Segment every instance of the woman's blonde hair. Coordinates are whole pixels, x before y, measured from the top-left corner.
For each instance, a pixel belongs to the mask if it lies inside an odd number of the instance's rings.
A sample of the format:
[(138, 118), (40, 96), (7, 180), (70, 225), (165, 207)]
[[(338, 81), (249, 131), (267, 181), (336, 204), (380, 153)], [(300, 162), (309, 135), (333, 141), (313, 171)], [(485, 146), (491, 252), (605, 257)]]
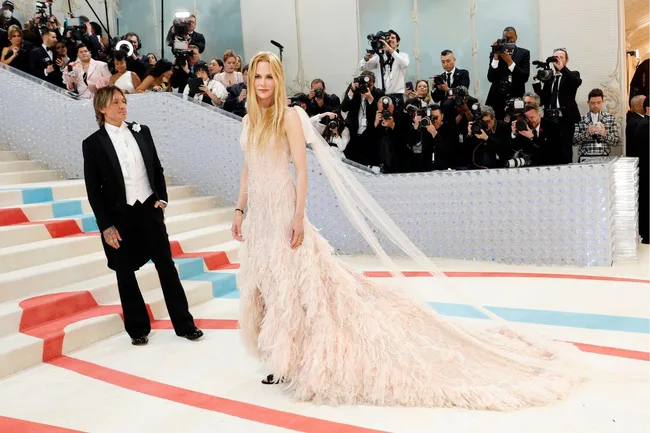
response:
[(23, 36), (21, 28), (17, 25), (11, 25), (9, 28), (7, 33), (9, 41), (10, 41), (14, 33), (16, 33), (16, 32), (20, 34), (21, 38), (23, 38)]
[(102, 88), (98, 89), (94, 97), (93, 104), (95, 112), (96, 120), (101, 129), (105, 124), (105, 119), (104, 115), (101, 110), (109, 107), (113, 100), (114, 91), (118, 91), (126, 100), (124, 93), (120, 88), (113, 85), (109, 85)]
[(426, 80), (419, 80), (416, 82), (415, 89), (416, 91), (420, 82), (424, 82), (427, 86), (427, 94), (425, 98), (424, 99), (424, 100), (428, 105), (431, 101), (431, 89), (428, 81)]
[[(284, 126), (284, 117), (287, 101), (283, 68), (280, 59), (272, 52), (260, 52), (254, 56), (250, 63), (247, 84), (248, 91), (254, 93), (247, 100), (248, 119), (246, 128), (247, 146), (250, 151), (256, 149), (260, 150), (274, 139), (274, 143), (278, 142), (278, 138), (283, 137), (285, 133)], [(255, 96), (255, 79), (258, 63), (269, 62), (274, 84), (273, 104), (264, 113)]]
[(231, 57), (235, 58), (236, 61), (237, 57), (236, 53), (232, 50), (226, 50), (224, 53), (223, 57), (223, 61), (224, 63)]

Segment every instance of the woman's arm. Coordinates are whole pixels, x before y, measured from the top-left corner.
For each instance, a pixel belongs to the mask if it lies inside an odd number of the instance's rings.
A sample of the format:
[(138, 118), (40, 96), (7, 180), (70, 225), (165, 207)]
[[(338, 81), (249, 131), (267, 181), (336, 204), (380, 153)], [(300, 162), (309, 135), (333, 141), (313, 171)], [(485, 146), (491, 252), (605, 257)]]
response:
[(135, 89), (136, 89), (140, 86), (141, 82), (140, 78), (139, 77), (136, 73), (130, 71), (134, 88)]
[(16, 53), (13, 53), (12, 56), (5, 60), (5, 57), (8, 51), (11, 50), (11, 47), (6, 47), (2, 50), (1, 59), (1, 63), (7, 64), (11, 64), (14, 59), (17, 55)]
[(297, 199), (294, 217), (303, 220), (305, 212), (307, 188), (307, 171), (306, 148), (306, 143), (300, 117), (298, 113), (292, 109), (287, 109), (285, 119), (285, 128), (289, 143), (291, 156), (295, 170)]
[(136, 95), (138, 93), (143, 93), (148, 90), (149, 90), (154, 81), (154, 77), (150, 75), (143, 80), (140, 85), (136, 87), (135, 91)]

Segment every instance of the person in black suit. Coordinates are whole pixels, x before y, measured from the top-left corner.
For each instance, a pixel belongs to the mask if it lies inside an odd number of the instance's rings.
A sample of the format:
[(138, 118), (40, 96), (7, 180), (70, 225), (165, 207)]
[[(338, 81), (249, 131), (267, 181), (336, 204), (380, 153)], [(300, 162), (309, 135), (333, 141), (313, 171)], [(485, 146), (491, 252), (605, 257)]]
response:
[(43, 45), (33, 50), (30, 54), (30, 67), (32, 75), (40, 79), (62, 88), (67, 88), (63, 81), (63, 76), (60, 67), (55, 64), (55, 57), (54, 48), (57, 42), (57, 37), (55, 32), (47, 28), (42, 28), (42, 37)]
[(94, 109), (100, 129), (83, 141), (84, 175), (88, 198), (102, 235), (102, 242), (108, 262), (108, 267), (116, 272), (118, 289), (123, 309), (125, 328), (135, 346), (147, 344), (151, 326), (148, 312), (134, 273), (151, 259), (156, 267), (171, 320), (177, 335), (194, 341), (204, 334), (195, 326), (193, 318), (189, 311), (188, 302), (172, 259), (171, 249), (164, 222), (164, 214), (168, 198), (163, 171), (150, 130), (146, 126), (124, 123), (127, 116), (126, 99), (122, 91), (114, 86), (107, 86), (98, 90), (94, 98)]
[(557, 58), (556, 62), (552, 64), (556, 72), (553, 80), (549, 82), (545, 83), (543, 88), (540, 82), (534, 79), (533, 89), (541, 97), (541, 105), (546, 109), (560, 109), (561, 115), (559, 119), (562, 135), (562, 164), (571, 164), (573, 157), (573, 137), (576, 123), (580, 122), (581, 116), (576, 100), (577, 91), (582, 83), (579, 72), (569, 70), (567, 66), (569, 58), (567, 51), (563, 47), (554, 51), (553, 56)]
[(646, 114), (643, 119), (639, 122), (633, 141), (637, 154), (636, 155), (639, 159), (639, 234), (642, 239), (642, 243), (648, 244), (650, 237), (650, 172), (650, 111), (648, 98), (646, 98), (642, 104)]
[(635, 137), (638, 125), (645, 117), (644, 103), (647, 98), (643, 95), (635, 95), (630, 102), (630, 111), (628, 111), (626, 118), (626, 128), (625, 132), (626, 136), (626, 156), (631, 157), (638, 157), (638, 150), (636, 146)]
[(527, 154), (530, 166), (539, 166), (558, 165), (562, 159), (561, 134), (559, 123), (542, 118), (542, 107), (526, 106), (525, 116), (527, 121), (528, 126), (526, 130), (518, 131), (516, 127), (516, 121), (512, 122), (511, 127), (511, 147), (515, 154)]
[[(194, 45), (198, 47), (199, 53), (203, 53), (205, 49), (206, 43), (204, 35), (195, 31), (197, 23), (197, 19), (195, 15), (191, 15), (187, 23), (187, 32), (185, 38), (189, 45)], [(176, 36), (175, 35), (175, 27), (172, 25), (167, 35), (166, 39), (168, 47), (173, 47)]]
[[(505, 116), (505, 106), (508, 99), (516, 97), (521, 98), (525, 92), (525, 85), (529, 78), (530, 74), (530, 54), (529, 50), (517, 46), (513, 49), (499, 54), (490, 54), (491, 63), (489, 67), (487, 78), (491, 85), (485, 105), (491, 106), (495, 111), (498, 120), (503, 120)], [(516, 31), (513, 27), (508, 27), (503, 31), (503, 36), (510, 44), (515, 44), (518, 38)], [(497, 45), (496, 40), (493, 46)]]
[(462, 86), (469, 89), (470, 85), (470, 80), (469, 71), (467, 70), (456, 68), (455, 64), (456, 60), (454, 53), (450, 50), (445, 50), (441, 52), (441, 62), (444, 72), (439, 75), (444, 81), (441, 85), (435, 85), (435, 80), (433, 84), (431, 95), (434, 103), (440, 104), (447, 100), (447, 97), (450, 89)]

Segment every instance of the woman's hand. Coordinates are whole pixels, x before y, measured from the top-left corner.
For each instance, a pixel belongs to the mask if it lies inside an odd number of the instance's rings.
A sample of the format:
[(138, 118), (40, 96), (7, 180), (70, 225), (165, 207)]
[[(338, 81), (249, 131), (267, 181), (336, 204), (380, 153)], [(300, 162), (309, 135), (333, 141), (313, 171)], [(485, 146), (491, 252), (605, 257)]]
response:
[(290, 245), (292, 249), (296, 249), (298, 247), (303, 243), (304, 237), (304, 223), (303, 218), (298, 217), (294, 217), (292, 225), (292, 236)]
[(242, 234), (242, 225), (243, 217), (241, 213), (242, 212), (236, 211), (235, 212), (231, 229), (233, 238), (239, 242), (243, 242), (244, 240)]

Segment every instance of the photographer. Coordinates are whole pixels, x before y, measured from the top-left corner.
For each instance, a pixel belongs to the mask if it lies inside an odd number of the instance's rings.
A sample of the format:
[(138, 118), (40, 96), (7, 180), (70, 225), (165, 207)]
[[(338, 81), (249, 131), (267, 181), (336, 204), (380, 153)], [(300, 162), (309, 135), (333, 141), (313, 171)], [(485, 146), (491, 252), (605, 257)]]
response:
[(344, 156), (343, 152), (344, 152), (350, 140), (350, 133), (348, 128), (346, 127), (345, 122), (340, 113), (334, 112), (326, 112), (311, 117), (312, 124), (319, 132), (330, 146), (340, 157)]
[(389, 96), (380, 97), (377, 103), (377, 112), (375, 117), (374, 126), (376, 130), (374, 146), (377, 151), (370, 155), (371, 165), (379, 167), (379, 171), (383, 173), (394, 173), (407, 171), (409, 162), (408, 158), (407, 137), (410, 126), (409, 119), (403, 113), (399, 111), (394, 100)]
[(196, 78), (189, 79), (183, 93), (185, 99), (192, 98), (196, 101), (198, 101), (216, 106), (221, 106), (228, 95), (228, 93), (223, 85), (218, 81), (209, 79), (209, 66), (204, 62), (199, 62), (195, 68), (195, 72)]
[(446, 101), (450, 89), (462, 86), (469, 90), (470, 84), (469, 70), (460, 69), (456, 68), (455, 64), (456, 60), (454, 53), (450, 50), (445, 50), (441, 52), (441, 63), (445, 72), (439, 75), (433, 77), (433, 90), (431, 94), (434, 103), (442, 103)]
[(530, 75), (530, 51), (515, 45), (518, 38), (516, 31), (513, 27), (507, 27), (503, 33), (503, 38), (494, 42), (492, 48), (491, 59), (487, 77), (491, 84), (486, 103), (495, 110), (497, 120), (503, 120), (505, 116), (505, 109), (506, 101), (514, 97), (522, 97), (525, 91), (525, 84), (528, 80)]
[[(556, 118), (560, 125), (562, 136), (562, 163), (568, 164), (572, 162), (573, 156), (573, 135), (576, 123), (580, 122), (580, 114), (576, 99), (576, 93), (582, 82), (579, 71), (570, 71), (567, 66), (569, 59), (566, 49), (560, 48), (554, 51), (553, 56), (547, 59), (543, 64), (539, 64), (539, 67), (552, 69), (541, 69), (534, 78), (533, 88), (541, 99), (541, 103), (544, 108), (544, 114), (547, 119)], [(545, 70), (550, 72), (544, 73)]]
[(181, 19), (175, 19), (174, 23), (168, 32), (166, 39), (168, 46), (173, 48), (177, 36), (182, 40), (186, 41), (190, 45), (198, 46), (199, 53), (203, 53), (205, 49), (205, 36), (195, 31), (197, 20), (196, 15), (190, 15), (189, 20)]
[(171, 87), (181, 93), (183, 93), (189, 79), (196, 78), (195, 71), (195, 67), (200, 61), (200, 56), (198, 46), (190, 45), (189, 50), (183, 55), (175, 56), (172, 64), (174, 65), (173, 72), (170, 82)]
[(21, 23), (13, 16), (14, 8), (14, 2), (10, 0), (5, 0), (2, 4), (2, 13), (0, 16), (0, 28), (3, 30), (8, 31), (9, 28), (14, 25), (19, 26), (17, 27), (22, 28)]
[(368, 35), (373, 50), (367, 50), (365, 56), (360, 62), (359, 69), (366, 71), (371, 71), (378, 68), (383, 72), (382, 80), (384, 93), (390, 97), (399, 108), (403, 106), (405, 90), (405, 72), (410, 62), (408, 54), (399, 52), (400, 37), (395, 31), (391, 30), (387, 32), (381, 32), (376, 35)]
[(504, 166), (504, 162), (510, 157), (511, 151), (510, 144), (508, 138), (508, 125), (497, 120), (495, 111), (489, 105), (476, 109), (476, 119), (468, 123), (467, 132), (468, 137), (465, 143), (465, 164), (470, 169), (479, 169), (500, 168)]
[(563, 158), (561, 144), (561, 135), (560, 126), (555, 122), (542, 117), (542, 110), (540, 107), (528, 106), (525, 109), (525, 117), (511, 123), (511, 128), (512, 148), (515, 153), (525, 154), (527, 159), (527, 166), (539, 166), (556, 165), (560, 164)]
[(347, 158), (364, 165), (369, 165), (371, 158), (371, 145), (373, 141), (375, 130), (374, 124), (377, 111), (377, 102), (384, 94), (382, 90), (375, 87), (375, 76), (373, 72), (369, 71), (363, 71), (359, 76), (354, 78), (353, 82), (348, 87), (341, 105), (341, 111), (347, 114), (346, 123), (350, 131), (351, 138), (350, 142), (345, 151)]
[(312, 79), (310, 92), (308, 96), (310, 100), (310, 104), (307, 111), (310, 116), (312, 116), (336, 110), (340, 108), (340, 98), (336, 95), (326, 93), (326, 89), (324, 81), (318, 78), (313, 80)]
[(452, 127), (444, 122), (444, 115), (440, 107), (436, 105), (420, 108), (417, 99), (406, 100), (406, 111), (413, 122), (409, 134), (408, 142), (409, 150), (409, 172), (422, 172), (434, 170), (444, 170), (457, 167), (458, 156), (456, 135)]
[(131, 55), (127, 57), (127, 69), (135, 73), (142, 81), (151, 67), (148, 57), (139, 54), (139, 50), (141, 47), (141, 42), (139, 36), (133, 32), (129, 32), (123, 36), (122, 40), (128, 41), (134, 49)]
[(471, 108), (478, 104), (478, 100), (469, 95), (467, 88), (463, 86), (458, 86), (451, 89), (450, 90), (446, 100), (442, 103), (441, 107), (447, 122), (455, 128), (459, 137), (463, 135), (463, 141), (466, 135), (467, 127), (468, 123), (472, 121), (474, 117)]

